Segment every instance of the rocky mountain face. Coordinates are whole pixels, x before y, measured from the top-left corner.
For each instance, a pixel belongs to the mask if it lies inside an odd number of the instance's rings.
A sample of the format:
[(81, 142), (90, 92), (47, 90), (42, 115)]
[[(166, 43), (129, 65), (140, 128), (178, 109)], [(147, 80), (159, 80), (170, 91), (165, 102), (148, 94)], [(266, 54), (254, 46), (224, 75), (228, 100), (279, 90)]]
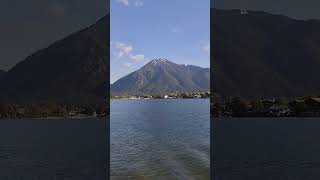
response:
[(0, 84), (2, 84), (2, 79), (5, 77), (6, 73), (5, 71), (1, 70), (0, 71)]
[(4, 76), (6, 73), (5, 71), (1, 70), (0, 71), (0, 77)]
[(209, 68), (204, 68), (191, 65), (180, 65), (172, 62), (166, 59), (156, 59), (151, 61), (144, 66), (140, 69), (120, 79), (111, 85), (111, 95), (126, 94), (134, 95), (151, 94), (162, 94), (179, 91), (180, 92), (205, 92), (209, 91), (210, 72)]
[[(76, 103), (79, 102), (91, 102), (103, 100), (108, 93), (107, 85), (101, 86), (102, 83), (109, 83), (109, 44), (110, 40), (109, 33), (109, 15), (103, 18), (93, 25), (56, 42), (47, 48), (38, 51), (19, 63), (7, 72), (5, 76), (2, 80), (0, 100), (4, 101), (15, 102), (59, 101)], [(97, 88), (106, 93), (97, 93)]]
[(211, 77), (211, 84), (212, 90), (226, 96), (243, 96), (266, 97), (284, 97), (312, 95), (320, 95), (320, 89), (320, 21), (316, 20), (298, 20), (280, 15), (275, 15), (263, 12), (248, 11), (247, 13), (241, 13), (240, 10), (222, 10), (212, 9), (211, 14), (211, 36), (212, 40), (211, 61), (212, 72)]

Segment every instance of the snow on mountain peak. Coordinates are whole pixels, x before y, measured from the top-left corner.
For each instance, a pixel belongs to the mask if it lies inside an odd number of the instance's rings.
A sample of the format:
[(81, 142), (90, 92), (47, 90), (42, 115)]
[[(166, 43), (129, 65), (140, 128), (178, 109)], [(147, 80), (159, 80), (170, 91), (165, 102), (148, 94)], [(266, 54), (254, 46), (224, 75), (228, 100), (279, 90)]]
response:
[(150, 62), (154, 65), (163, 64), (168, 64), (170, 61), (166, 59), (162, 58), (158, 58), (160, 59), (155, 59)]

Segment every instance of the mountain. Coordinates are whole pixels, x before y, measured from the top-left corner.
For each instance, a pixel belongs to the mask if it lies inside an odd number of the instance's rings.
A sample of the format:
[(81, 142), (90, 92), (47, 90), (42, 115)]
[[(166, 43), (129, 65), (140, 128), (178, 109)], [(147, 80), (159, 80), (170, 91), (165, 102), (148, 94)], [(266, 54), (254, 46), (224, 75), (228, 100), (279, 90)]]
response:
[(3, 79), (6, 74), (6, 72), (2, 70), (0, 70), (0, 83), (2, 83), (2, 77)]
[(2, 82), (6, 85), (0, 87), (1, 94), (0, 97), (1, 101), (20, 102), (62, 101), (75, 103), (80, 102), (87, 102), (102, 101), (107, 94), (107, 86), (99, 90), (106, 92), (103, 94), (98, 94), (96, 90), (98, 87), (102, 88), (101, 84), (105, 83), (109, 84), (109, 26), (110, 22), (109, 14), (93, 25), (89, 27), (74, 33), (67, 37), (54, 43), (48, 47), (38, 51), (19, 63), (7, 72)]
[(145, 65), (140, 69), (120, 79), (111, 85), (111, 95), (126, 94), (134, 95), (149, 94), (162, 94), (179, 91), (182, 92), (205, 92), (209, 91), (209, 86), (210, 72), (209, 68), (203, 68), (191, 65), (179, 65), (172, 62), (166, 59), (156, 59), (151, 61)]
[(0, 71), (0, 78), (4, 76), (6, 73), (5, 71), (1, 70)]
[(298, 20), (280, 15), (275, 15), (264, 12), (250, 11), (241, 14), (240, 10), (222, 10), (212, 9), (211, 14), (212, 43), (211, 60), (211, 65), (213, 69), (211, 76), (212, 90), (222, 95), (229, 96), (273, 97), (285, 97), (312, 95), (320, 95), (320, 90), (320, 20)]

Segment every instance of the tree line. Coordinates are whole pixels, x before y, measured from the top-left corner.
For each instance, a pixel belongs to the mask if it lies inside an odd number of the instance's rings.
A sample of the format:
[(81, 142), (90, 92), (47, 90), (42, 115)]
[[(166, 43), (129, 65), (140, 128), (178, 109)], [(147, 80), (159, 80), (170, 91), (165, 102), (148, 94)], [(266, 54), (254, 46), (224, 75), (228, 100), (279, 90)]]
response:
[(83, 104), (75, 104), (53, 103), (35, 103), (31, 104), (0, 104), (0, 118), (35, 118), (58, 117), (68, 117), (75, 116), (73, 117), (82, 116), (103, 116), (109, 114), (109, 105), (106, 103)]

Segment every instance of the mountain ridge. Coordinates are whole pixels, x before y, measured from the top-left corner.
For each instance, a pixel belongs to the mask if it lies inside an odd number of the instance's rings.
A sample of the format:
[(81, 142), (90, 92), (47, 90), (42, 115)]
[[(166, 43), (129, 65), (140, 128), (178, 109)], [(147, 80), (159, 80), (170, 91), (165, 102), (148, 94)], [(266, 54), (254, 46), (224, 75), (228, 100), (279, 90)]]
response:
[(0, 82), (2, 78), (6, 75), (6, 71), (2, 70), (0, 70)]
[[(187, 87), (191, 89), (195, 85), (195, 91), (204, 87), (209, 88), (209, 83), (204, 83), (200, 79), (210, 78), (212, 91), (227, 96), (282, 97), (320, 95), (320, 80), (316, 77), (320, 76), (320, 24), (320, 20), (297, 20), (285, 16), (256, 11), (249, 11), (242, 15), (240, 10), (221, 10), (213, 9), (211, 13), (212, 45), (211, 56), (212, 78), (201, 69), (188, 65), (183, 72), (198, 72), (193, 76), (187, 73), (188, 81), (183, 81), (184, 77), (176, 71), (175, 67), (186, 67), (176, 64), (169, 68), (158, 68), (157, 71), (165, 74), (165, 78), (160, 78), (150, 65), (147, 72), (154, 77), (153, 81), (160, 84), (167, 80), (173, 85), (161, 87), (161, 93), (178, 89), (183, 90)], [(90, 26), (74, 33), (31, 55), (8, 71), (0, 73), (0, 80), (2, 85), (0, 89), (0, 102), (9, 102), (67, 101), (74, 102), (80, 99), (87, 101), (101, 100), (108, 96), (108, 90), (111, 86), (111, 94), (119, 88), (109, 82), (109, 34), (110, 16), (107, 15)], [(139, 72), (128, 83), (132, 89), (126, 89), (130, 92), (136, 93), (134, 80), (141, 78), (145, 83), (148, 78), (143, 72)], [(154, 82), (146, 86), (142, 85), (138, 88), (146, 88), (150, 92), (160, 89)]]
[(285, 16), (256, 11), (249, 11), (243, 14), (240, 10), (225, 10), (211, 9), (211, 38), (214, 47), (211, 51), (211, 65), (213, 69), (211, 76), (212, 91), (225, 96), (264, 97), (284, 97), (307, 96), (314, 96), (320, 94), (320, 80), (316, 77), (319, 77), (320, 59), (320, 21), (318, 20), (298, 20)]
[[(205, 92), (209, 91), (209, 80), (210, 72), (209, 68), (204, 68), (196, 66), (188, 65), (189, 66), (174, 63), (168, 60), (169, 59), (160, 58), (158, 59), (154, 59), (147, 63), (141, 68), (121, 78), (111, 85), (111, 95), (127, 94), (134, 95), (151, 94), (156, 95), (179, 91), (190, 92), (196, 92), (200, 91)], [(203, 78), (199, 79), (196, 78)]]
[[(76, 103), (83, 101), (87, 103), (101, 101), (107, 96), (106, 92), (103, 96), (96, 94), (96, 88), (104, 82), (108, 82), (109, 78), (109, 47), (109, 36), (108, 29), (110, 22), (110, 17), (107, 15), (94, 24), (55, 42), (49, 46), (38, 51), (32, 54), (17, 64), (7, 72), (1, 83), (6, 85), (0, 88), (3, 93), (0, 96), (0, 101), (17, 102), (23, 102), (60, 101)], [(107, 86), (105, 86), (105, 93), (107, 90)]]

